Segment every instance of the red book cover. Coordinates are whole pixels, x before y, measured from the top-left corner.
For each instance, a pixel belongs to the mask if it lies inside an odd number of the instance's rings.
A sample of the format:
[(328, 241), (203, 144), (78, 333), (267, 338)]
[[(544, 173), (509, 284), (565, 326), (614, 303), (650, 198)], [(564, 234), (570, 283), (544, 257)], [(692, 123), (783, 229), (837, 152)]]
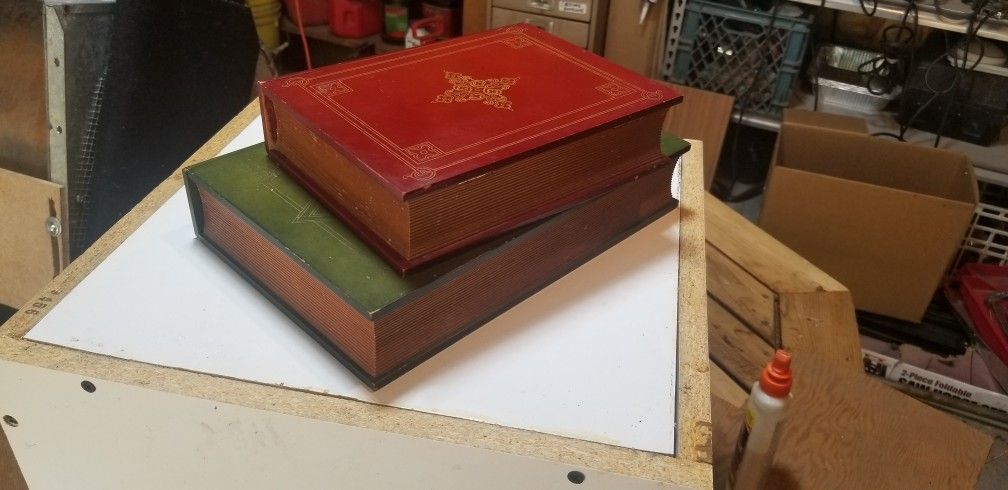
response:
[[(404, 199), (413, 194), (475, 176), (526, 153), (554, 145), (583, 132), (609, 125), (642, 112), (677, 102), (682, 96), (667, 86), (641, 76), (526, 24), (518, 24), (399, 52), (361, 59), (261, 83), (261, 93), (274, 104), (286, 106), (322, 139), (375, 178), (394, 195)], [(268, 113), (265, 124), (267, 146), (272, 145)]]

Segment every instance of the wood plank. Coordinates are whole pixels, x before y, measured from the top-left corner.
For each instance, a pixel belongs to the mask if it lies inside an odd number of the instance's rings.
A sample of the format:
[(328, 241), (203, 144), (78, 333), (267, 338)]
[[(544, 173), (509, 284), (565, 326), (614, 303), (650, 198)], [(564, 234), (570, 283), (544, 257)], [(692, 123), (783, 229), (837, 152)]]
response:
[[(713, 457), (714, 480), (714, 489), (726, 489), (727, 477), (733, 455), (741, 427), (742, 413), (741, 404), (737, 405), (712, 394), (711, 404), (712, 408), (712, 417), (714, 425)], [(742, 401), (744, 404), (745, 396)]]
[[(971, 488), (991, 446), (991, 439), (982, 433), (860, 374), (835, 369), (828, 363), (811, 362), (796, 366), (795, 388), (788, 415), (780, 429), (780, 441), (768, 484), (772, 488)], [(712, 417), (714, 421), (714, 487), (722, 489), (741, 424), (742, 413), (741, 406), (712, 395)]]
[(0, 167), (42, 179), (48, 178), (48, 142), (49, 132), (46, 105), (46, 92), (44, 40), (41, 3), (33, 0), (7, 0), (0, 3), (0, 67), (0, 125)]
[(792, 351), (796, 358), (801, 357), (817, 361), (831, 361), (851, 372), (859, 373), (863, 370), (857, 326), (850, 293), (846, 291), (825, 292), (781, 295), (779, 299), (781, 334), (782, 345)]
[(777, 323), (777, 312), (776, 295), (769, 289), (717, 249), (708, 244), (706, 251), (707, 255), (708, 293), (742, 320), (771, 346), (780, 346), (780, 337)]
[(726, 95), (685, 86), (672, 84), (684, 97), (683, 102), (670, 108), (662, 129), (683, 138), (702, 140), (705, 144), (703, 181), (705, 189), (710, 189), (717, 166), (734, 103), (734, 97)]
[(794, 292), (827, 291), (847, 291), (844, 286), (793, 251), (777, 241), (708, 193), (705, 203), (708, 242), (778, 294)]
[(489, 0), (464, 0), (462, 8), (462, 34), (466, 35), (483, 31), (487, 29), (488, 24), (487, 13)]
[(63, 267), (68, 259), (61, 238), (50, 235), (46, 227), (48, 217), (55, 217), (62, 223), (66, 222), (63, 215), (63, 186), (0, 168), (0, 251), (0, 303), (13, 307), (21, 307), (50, 281)]
[(999, 490), (1003, 488), (1005, 482), (1008, 481), (1008, 442), (1006, 442), (1005, 435), (995, 438), (986, 462), (979, 475), (976, 487), (979, 490)]
[[(745, 402), (748, 395), (747, 391), (734, 380), (720, 367), (712, 361), (711, 366), (711, 395), (712, 399), (716, 397), (724, 401), (737, 408), (742, 406)], [(712, 412), (712, 419), (716, 422)]]
[(737, 383), (743, 386), (748, 386), (758, 378), (762, 369), (772, 357), (774, 349), (715, 300), (708, 303), (710, 350), (710, 357)]
[(976, 429), (902, 394), (863, 374), (837, 368), (832, 362), (795, 358), (795, 381), (791, 406), (780, 436), (780, 442), (775, 464), (781, 470), (772, 474), (771, 486), (794, 488), (971, 488), (991, 448), (991, 438)]
[[(825, 363), (811, 363), (796, 367), (795, 389), (788, 416), (781, 428), (779, 448), (770, 476), (769, 488), (967, 488), (972, 485), (991, 448), (990, 438), (971, 427), (900, 394), (865, 376), (836, 369)], [(714, 422), (714, 487), (722, 489), (741, 424), (742, 402), (725, 400), (712, 392), (712, 418)]]
[(616, 63), (647, 77), (654, 77), (659, 69), (658, 63), (663, 54), (665, 35), (665, 21), (668, 15), (669, 0), (658, 0), (656, 5), (652, 6), (643, 24), (639, 23), (640, 9), (636, 2), (632, 5), (612, 5), (609, 9), (605, 42), (604, 56)]

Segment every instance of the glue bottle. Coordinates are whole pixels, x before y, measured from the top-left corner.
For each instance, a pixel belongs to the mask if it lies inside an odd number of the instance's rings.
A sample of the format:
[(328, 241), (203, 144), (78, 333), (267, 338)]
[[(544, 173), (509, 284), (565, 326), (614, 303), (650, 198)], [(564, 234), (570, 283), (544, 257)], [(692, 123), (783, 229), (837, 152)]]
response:
[(728, 479), (728, 488), (732, 490), (759, 489), (764, 488), (765, 481), (772, 462), (776, 447), (778, 426), (785, 414), (786, 407), (789, 401), (792, 382), (792, 375), (790, 367), (791, 356), (786, 350), (777, 350), (773, 358), (763, 370), (759, 380), (754, 383), (745, 407), (745, 416), (731, 464)]

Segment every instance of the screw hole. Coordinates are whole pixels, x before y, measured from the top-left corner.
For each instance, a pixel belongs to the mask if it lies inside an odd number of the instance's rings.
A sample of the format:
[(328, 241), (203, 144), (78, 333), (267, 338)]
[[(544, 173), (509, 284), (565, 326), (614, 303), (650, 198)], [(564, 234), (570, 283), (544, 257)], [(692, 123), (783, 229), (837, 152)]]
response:
[(18, 423), (17, 419), (10, 415), (4, 415), (2, 418), (5, 424), (6, 423), (8, 426), (13, 427), (17, 427)]
[(90, 393), (94, 393), (96, 390), (96, 386), (91, 382), (87, 380), (85, 380), (81, 382), (81, 386), (86, 392)]
[(58, 67), (59, 65), (60, 67), (60, 62), (59, 58), (54, 58), (54, 65)]
[(583, 472), (577, 471), (572, 471), (567, 474), (567, 479), (572, 483), (576, 484), (580, 484), (585, 481), (586, 477)]
[(56, 130), (58, 134), (62, 134), (63, 132), (63, 128), (60, 126), (58, 126), (57, 125)]

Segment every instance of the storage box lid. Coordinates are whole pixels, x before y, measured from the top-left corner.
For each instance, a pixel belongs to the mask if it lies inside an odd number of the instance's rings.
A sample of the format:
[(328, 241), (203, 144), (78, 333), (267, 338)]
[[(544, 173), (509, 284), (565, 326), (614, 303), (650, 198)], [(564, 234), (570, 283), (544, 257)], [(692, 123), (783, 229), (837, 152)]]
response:
[(869, 135), (863, 119), (805, 111), (789, 110), (785, 112), (777, 147), (775, 165), (853, 181), (976, 205), (978, 199), (975, 176), (969, 159), (963, 154)]

